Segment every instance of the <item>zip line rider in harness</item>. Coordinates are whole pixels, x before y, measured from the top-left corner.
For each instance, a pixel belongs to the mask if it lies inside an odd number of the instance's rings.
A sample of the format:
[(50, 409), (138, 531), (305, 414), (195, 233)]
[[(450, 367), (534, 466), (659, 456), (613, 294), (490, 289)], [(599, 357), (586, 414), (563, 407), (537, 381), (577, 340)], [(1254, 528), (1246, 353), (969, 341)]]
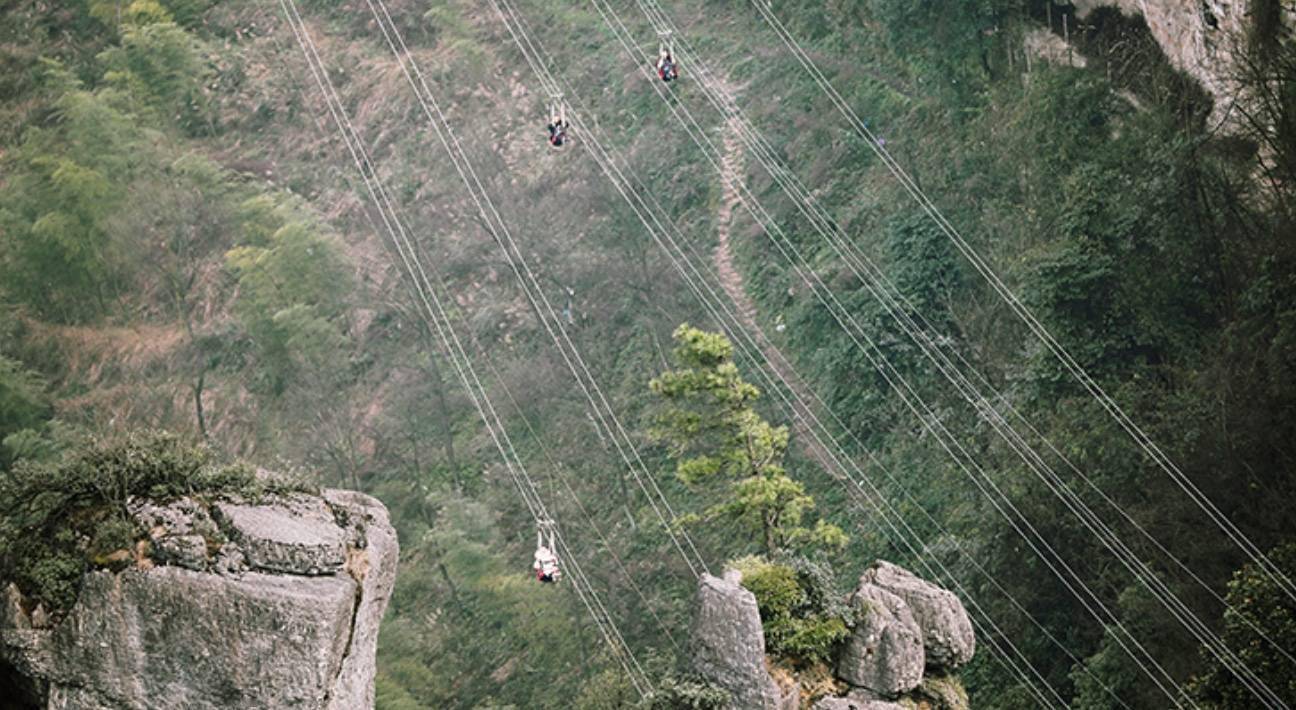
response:
[(561, 100), (561, 95), (557, 95), (551, 103), (550, 112), (551, 120), (547, 126), (550, 144), (555, 147), (561, 147), (565, 142), (568, 125), (565, 114), (565, 107)]
[(657, 63), (657, 71), (660, 78), (665, 82), (669, 82), (677, 78), (678, 72), (671, 53), (664, 44), (659, 55), (659, 59)]
[[(537, 580), (542, 583), (556, 583), (561, 579), (562, 575), (557, 557), (555, 553), (555, 528), (552, 521), (542, 521), (537, 530), (537, 547), (535, 553), (533, 565)], [(544, 534), (547, 529), (547, 541)]]
[(656, 67), (659, 77), (665, 82), (670, 82), (678, 77), (678, 73), (669, 39), (671, 35), (669, 31), (659, 32), (661, 39), (659, 53), (659, 57)]

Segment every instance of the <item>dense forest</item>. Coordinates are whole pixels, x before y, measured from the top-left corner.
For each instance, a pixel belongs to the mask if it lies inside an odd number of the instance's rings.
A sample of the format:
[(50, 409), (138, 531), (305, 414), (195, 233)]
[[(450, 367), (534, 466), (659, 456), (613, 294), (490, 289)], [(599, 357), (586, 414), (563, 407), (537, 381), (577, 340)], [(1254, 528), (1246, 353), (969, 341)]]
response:
[[(770, 651), (798, 667), (817, 664), (850, 622), (831, 602), (877, 557), (920, 571), (957, 590), (978, 621), (978, 656), (963, 674), (974, 708), (1195, 706), (1226, 709), (1296, 705), (1296, 129), (1296, 49), (1289, 3), (1249, 0), (1244, 30), (1226, 38), (1231, 96), (1213, 96), (1169, 61), (1141, 17), (1039, 1), (913, 2), (894, 0), (537, 3), (530, 0), (225, 0), (1, 0), (0, 13), (0, 489), (15, 499), (66, 481), (100, 440), (155, 429), (202, 448), (202, 464), (241, 462), (375, 495), (389, 507), (402, 544), (400, 574), (379, 644), (378, 708), (709, 707), (710, 695), (679, 674), (698, 568), (744, 567), (764, 604), (787, 592), (829, 601), (765, 618)], [(531, 572), (537, 501), (563, 531), (564, 546), (658, 692), (643, 701), (572, 579), (539, 586)], [(22, 565), (13, 504), (0, 501), (0, 567), (54, 602), (83, 561)], [(571, 119), (569, 144), (550, 147), (544, 127), (558, 91)], [(673, 46), (680, 78), (661, 83), (652, 68), (661, 35)], [(397, 214), (407, 240), (389, 236)]]

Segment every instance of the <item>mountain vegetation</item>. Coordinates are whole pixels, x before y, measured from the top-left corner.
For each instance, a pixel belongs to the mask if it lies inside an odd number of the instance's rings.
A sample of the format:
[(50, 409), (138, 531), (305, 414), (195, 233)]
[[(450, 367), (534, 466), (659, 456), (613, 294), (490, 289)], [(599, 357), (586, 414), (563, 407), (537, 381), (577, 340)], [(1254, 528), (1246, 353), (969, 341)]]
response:
[[(1251, 0), (1255, 28), (1235, 41), (1241, 119), (1222, 126), (1193, 78), (1174, 70), (1140, 19), (1106, 7), (1077, 18), (1073, 5), (1008, 1), (784, 0), (772, 8), (876, 138), (852, 130), (750, 2), (659, 3), (811, 195), (903, 297), (901, 312), (923, 325), (937, 347), (997, 397), (972, 403), (787, 194), (755, 166), (740, 178), (785, 234), (777, 243), (745, 212), (731, 218), (743, 285), (773, 346), (822, 401), (817, 407), (839, 445), (922, 542), (915, 550), (851, 494), (809, 447), (797, 414), (757, 382), (763, 364), (726, 335), (581, 144), (596, 129), (638, 186), (670, 215), (701, 266), (713, 251), (724, 185), (709, 159), (669, 111), (687, 108), (715, 136), (728, 119), (715, 112), (683, 61), (666, 102), (597, 9), (604, 4), (510, 2), (587, 110), (560, 151), (545, 143), (547, 88), (537, 81), (491, 2), (392, 0), (384, 3), (477, 173), (551, 302), (567, 306), (562, 324), (673, 510), (666, 526), (570, 373), (543, 313), (519, 287), (364, 0), (298, 0), (295, 5), (510, 439), (647, 678), (660, 681), (646, 707), (715, 707), (721, 700), (678, 670), (695, 582), (670, 535), (686, 531), (713, 573), (728, 563), (747, 568), (772, 648), (786, 662), (813, 666), (853, 622), (836, 597), (854, 585), (849, 576), (877, 557), (914, 568), (938, 560), (989, 619), (976, 660), (961, 673), (976, 708), (1036, 708), (1028, 682), (1046, 684), (1074, 708), (1163, 707), (1170, 703), (1154, 677), (1181, 686), (1204, 708), (1255, 708), (1254, 696), (1036, 476), (995, 416), (1023, 422), (1062, 486), (1110, 528), (1285, 703), (1296, 704), (1296, 604), (1274, 569), (1296, 580), (1296, 51), (1280, 2)], [(98, 536), (131, 536), (111, 524), (122, 494), (153, 486), (254, 485), (238, 461), (310, 471), (313, 483), (370, 492), (390, 508), (402, 545), (398, 580), (379, 643), (378, 708), (630, 707), (642, 701), (571, 582), (540, 586), (529, 571), (535, 523), (401, 265), (279, 2), (228, 0), (9, 0), (0, 4), (0, 571), (54, 606), (69, 603)], [(882, 146), (1093, 380), (1183, 472), (1168, 476), (1012, 310), (873, 149)], [(180, 462), (183, 481), (102, 442), (149, 440)], [(1196, 488), (1274, 565), (1261, 569), (1191, 499)], [(1053, 571), (1021, 531), (1030, 526), (1093, 593), (1090, 599)], [(1067, 62), (1034, 54), (1032, 36), (1062, 34), (1062, 17), (1076, 58)], [(658, 41), (636, 3), (610, 4), (650, 54)], [(984, 642), (1011, 642), (1039, 676), (1015, 675)], [(897, 375), (927, 407), (918, 417), (896, 392)], [(805, 283), (820, 278), (842, 304), (828, 309)], [(870, 360), (861, 332), (894, 367), (893, 375)], [(949, 455), (964, 450), (986, 473), (976, 477)]]

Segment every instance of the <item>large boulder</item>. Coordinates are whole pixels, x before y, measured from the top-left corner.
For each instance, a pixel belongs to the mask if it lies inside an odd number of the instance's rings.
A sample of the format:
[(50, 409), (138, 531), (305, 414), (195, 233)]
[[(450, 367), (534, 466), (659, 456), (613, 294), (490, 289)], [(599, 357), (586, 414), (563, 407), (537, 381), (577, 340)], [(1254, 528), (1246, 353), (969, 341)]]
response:
[(879, 698), (869, 693), (856, 690), (844, 697), (834, 696), (828, 696), (818, 699), (812, 707), (812, 710), (913, 710), (910, 706), (901, 703)]
[(740, 585), (740, 575), (730, 570), (723, 579), (704, 574), (700, 579), (689, 643), (689, 657), (694, 672), (730, 694), (729, 708), (736, 710), (780, 710), (797, 707), (797, 691), (784, 692), (774, 680), (767, 669), (764, 638), (759, 611), (754, 595)]
[(338, 527), (332, 511), (324, 500), (315, 496), (295, 495), (286, 497), (274, 507), (224, 502), (212, 506), (213, 515), (243, 552), (250, 566), (258, 570), (303, 575), (335, 574), (345, 563), (346, 542), (343, 530)]
[(925, 661), (922, 633), (907, 604), (898, 596), (872, 584), (864, 584), (850, 596), (850, 604), (857, 612), (859, 620), (838, 659), (836, 676), (854, 686), (865, 688), (888, 697), (893, 697), (917, 687), (922, 679)]
[(951, 592), (926, 581), (896, 565), (878, 560), (861, 576), (860, 587), (876, 586), (899, 597), (909, 608), (921, 631), (926, 663), (932, 670), (948, 671), (958, 668), (970, 661), (975, 651), (975, 636), (971, 622), (961, 601)]
[(12, 586), (0, 608), (0, 666), (29, 681), (26, 693), (36, 705), (50, 709), (211, 710), (236, 707), (348, 710), (373, 706), (377, 630), (395, 580), (397, 541), (381, 503), (360, 494), (328, 490), (321, 496), (295, 495), (264, 502), (206, 503), (189, 499), (161, 505), (136, 501), (131, 510), (150, 532), (153, 553), (121, 572), (89, 572), (75, 606), (57, 623), (40, 619)]

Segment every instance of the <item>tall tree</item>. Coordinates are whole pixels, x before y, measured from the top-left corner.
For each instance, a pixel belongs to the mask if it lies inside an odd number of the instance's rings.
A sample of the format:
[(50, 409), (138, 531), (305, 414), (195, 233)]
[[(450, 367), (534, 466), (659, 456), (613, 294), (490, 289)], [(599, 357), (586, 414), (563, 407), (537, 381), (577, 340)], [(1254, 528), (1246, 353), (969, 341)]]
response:
[(743, 379), (732, 359), (732, 344), (723, 334), (711, 333), (683, 324), (672, 334), (677, 345), (672, 356), (677, 366), (651, 381), (651, 390), (669, 403), (653, 430), (653, 437), (666, 443), (677, 462), (676, 476), (686, 484), (697, 485), (720, 479), (728, 481), (728, 496), (705, 511), (706, 519), (727, 518), (740, 522), (759, 534), (765, 551), (774, 556), (791, 544), (806, 542), (839, 547), (847, 541), (843, 530), (820, 519), (812, 528), (805, 525), (806, 513), (816, 505), (802, 484), (788, 475), (783, 465), (789, 438), (787, 426), (772, 426), (754, 409), (761, 390)]

